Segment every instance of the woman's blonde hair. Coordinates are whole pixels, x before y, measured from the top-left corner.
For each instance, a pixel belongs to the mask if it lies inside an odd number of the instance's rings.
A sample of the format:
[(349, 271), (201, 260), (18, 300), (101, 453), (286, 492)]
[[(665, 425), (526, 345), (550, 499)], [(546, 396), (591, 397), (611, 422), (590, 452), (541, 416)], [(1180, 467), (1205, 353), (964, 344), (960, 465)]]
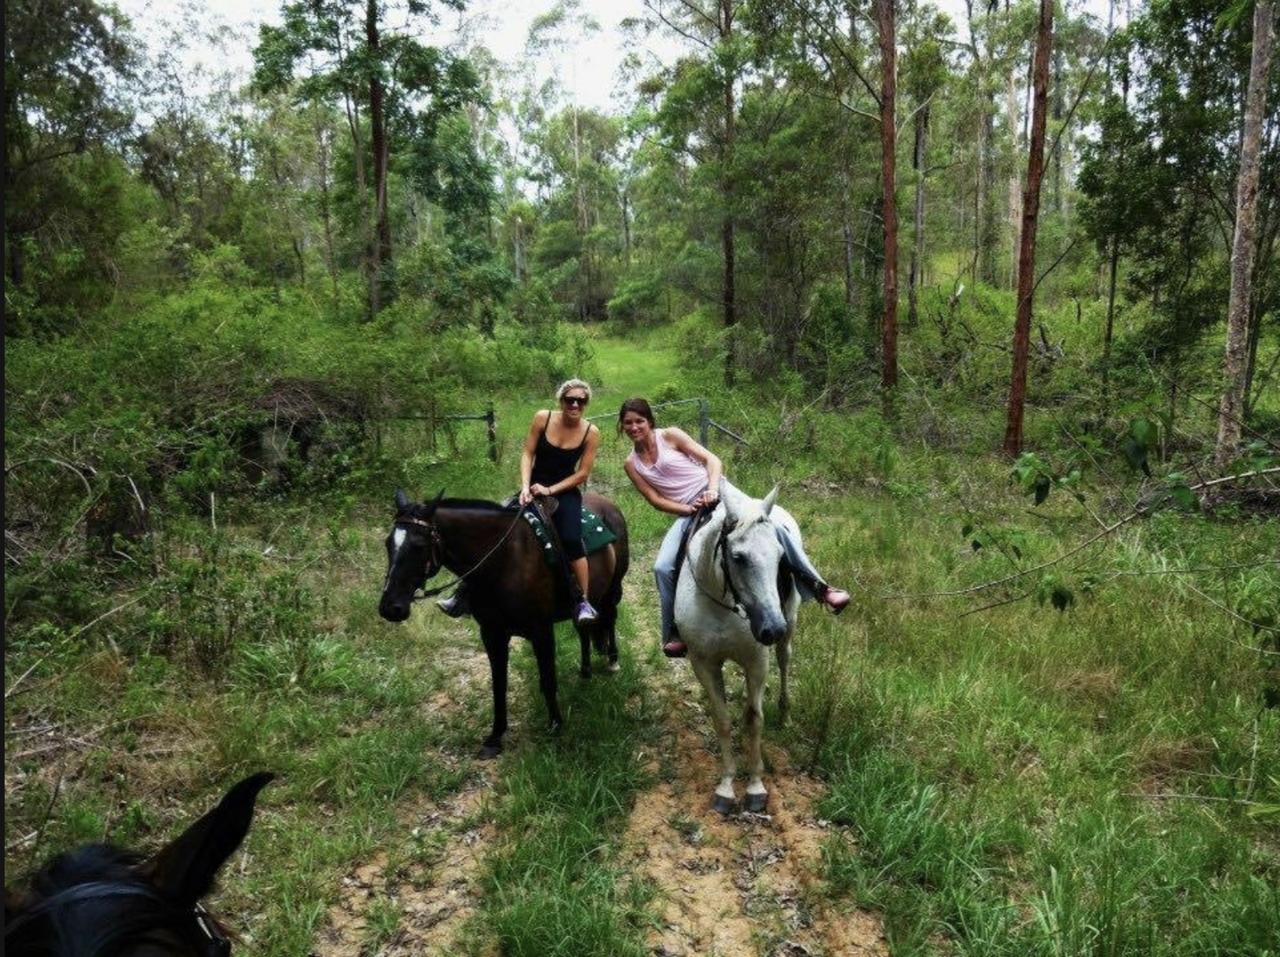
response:
[(590, 385), (586, 382), (580, 379), (572, 378), (560, 384), (556, 391), (556, 400), (560, 401), (570, 388), (577, 388), (585, 390), (588, 402), (592, 397), (592, 390)]

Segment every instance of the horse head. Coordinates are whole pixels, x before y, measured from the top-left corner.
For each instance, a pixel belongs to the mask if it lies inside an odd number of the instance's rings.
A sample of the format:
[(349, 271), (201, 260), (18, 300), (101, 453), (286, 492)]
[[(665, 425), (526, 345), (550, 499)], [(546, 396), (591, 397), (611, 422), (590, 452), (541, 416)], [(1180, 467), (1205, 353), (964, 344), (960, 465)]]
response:
[(52, 957), (92, 957), (109, 954), (126, 957), (228, 957), (232, 944), (223, 928), (199, 902), (211, 890), (217, 872), (241, 843), (251, 824), (258, 793), (274, 776), (261, 772), (236, 784), (217, 805), (150, 860), (128, 851), (106, 845), (91, 845), (59, 855), (37, 872), (28, 891), (5, 893), (4, 949), (11, 954), (37, 954)]
[(772, 645), (787, 633), (787, 625), (778, 588), (779, 566), (783, 559), (783, 550), (769, 516), (778, 496), (777, 486), (760, 502), (739, 493), (722, 480), (720, 490), (724, 513), (717, 548), (726, 589), (731, 593), (734, 601), (744, 611), (755, 639), (766, 647)]
[(415, 592), (440, 571), (443, 561), (443, 548), (433, 518), (444, 493), (443, 489), (432, 502), (425, 504), (412, 503), (403, 490), (397, 490), (395, 498), (396, 511), (393, 525), (386, 539), (388, 565), (379, 607), (379, 614), (388, 621), (401, 622), (408, 618)]

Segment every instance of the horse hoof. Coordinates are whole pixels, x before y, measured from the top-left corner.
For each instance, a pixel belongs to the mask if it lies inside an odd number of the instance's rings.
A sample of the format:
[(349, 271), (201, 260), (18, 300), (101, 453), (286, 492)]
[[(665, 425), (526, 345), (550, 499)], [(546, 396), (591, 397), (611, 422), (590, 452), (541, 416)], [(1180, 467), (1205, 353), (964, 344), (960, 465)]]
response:
[(592, 671), (589, 667), (580, 669), (580, 678), (583, 680), (590, 680), (592, 676)]
[(561, 720), (555, 720), (550, 723), (549, 728), (549, 733), (553, 736), (559, 736), (562, 730), (563, 724)]
[(713, 801), (713, 810), (723, 816), (727, 816), (734, 812), (736, 802), (732, 799), (716, 794)]
[(611, 674), (619, 673), (620, 669), (620, 664), (616, 660), (608, 662), (606, 666), (606, 671)]
[(502, 745), (494, 745), (486, 743), (481, 748), (478, 753), (478, 757), (483, 760), (492, 760), (498, 757), (501, 753), (502, 749)]
[(744, 805), (746, 811), (753, 813), (764, 813), (766, 809), (768, 800), (768, 794), (766, 793), (755, 794), (749, 793), (745, 796)]

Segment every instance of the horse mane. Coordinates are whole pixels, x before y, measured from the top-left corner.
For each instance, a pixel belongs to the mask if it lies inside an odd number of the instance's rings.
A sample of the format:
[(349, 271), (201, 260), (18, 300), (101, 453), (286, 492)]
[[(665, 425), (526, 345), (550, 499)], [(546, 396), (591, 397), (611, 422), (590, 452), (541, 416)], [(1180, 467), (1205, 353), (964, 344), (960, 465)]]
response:
[[(18, 911), (12, 913), (6, 906), (6, 925), (17, 921), (28, 909), (40, 914), (17, 932), (17, 937), (5, 941), (18, 952), (29, 946), (36, 952), (67, 957), (93, 957), (116, 953), (138, 935), (163, 930), (173, 935), (173, 940), (191, 947), (190, 932), (183, 924), (184, 912), (165, 900), (136, 870), (143, 856), (110, 845), (94, 844), (58, 855), (36, 873)], [(86, 885), (115, 885), (139, 888), (137, 893), (110, 893), (59, 902), (58, 896)], [(45, 901), (54, 902), (45, 911)]]
[(519, 506), (508, 506), (491, 500), (462, 498), (446, 498), (440, 501), (439, 507), (447, 507), (453, 509), (461, 509), (510, 514), (516, 510)]

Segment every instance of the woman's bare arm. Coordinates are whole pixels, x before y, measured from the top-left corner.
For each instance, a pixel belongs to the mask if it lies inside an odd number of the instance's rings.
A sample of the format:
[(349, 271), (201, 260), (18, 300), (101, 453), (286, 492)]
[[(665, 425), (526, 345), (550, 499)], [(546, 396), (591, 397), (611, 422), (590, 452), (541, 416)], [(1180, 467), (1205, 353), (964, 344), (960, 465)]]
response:
[(624, 463), (626, 473), (642, 496), (654, 507), (659, 510), (668, 513), (681, 516), (691, 515), (695, 510), (694, 506), (674, 501), (661, 495), (639, 474), (631, 460)]

